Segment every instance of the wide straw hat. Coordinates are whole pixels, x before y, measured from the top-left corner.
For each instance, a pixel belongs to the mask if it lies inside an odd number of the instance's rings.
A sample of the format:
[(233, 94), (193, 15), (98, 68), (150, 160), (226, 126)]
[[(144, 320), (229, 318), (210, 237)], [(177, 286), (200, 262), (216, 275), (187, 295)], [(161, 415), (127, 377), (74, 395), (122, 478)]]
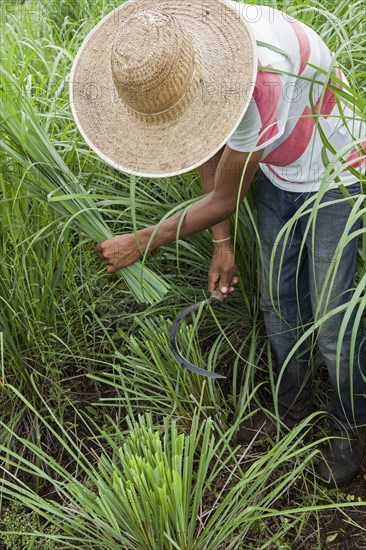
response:
[(76, 56), (70, 78), (70, 99), (74, 118), (80, 131), (88, 144), (105, 161), (123, 172), (150, 177), (172, 176), (186, 172), (200, 165), (211, 157), (223, 146), (239, 124), (247, 108), (254, 89), (257, 70), (257, 58), (255, 38), (248, 24), (235, 9), (222, 0), (130, 0), (111, 12), (87, 36)]

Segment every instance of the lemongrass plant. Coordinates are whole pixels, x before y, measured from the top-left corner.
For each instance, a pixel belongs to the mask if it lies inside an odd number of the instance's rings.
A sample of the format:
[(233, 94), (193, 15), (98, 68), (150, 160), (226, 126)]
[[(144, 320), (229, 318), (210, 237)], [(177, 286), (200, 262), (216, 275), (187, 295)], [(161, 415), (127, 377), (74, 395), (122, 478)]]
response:
[[(1, 66), (1, 80), (7, 85), (2, 87), (0, 99), (0, 125), (3, 135), (0, 145), (3, 155), (4, 162), (12, 162), (23, 169), (23, 176), (18, 185), (38, 199), (46, 201), (66, 220), (66, 224), (71, 224), (94, 241), (98, 242), (111, 238), (113, 234), (104, 221), (95, 200), (77, 180), (55, 148), (39, 122), (38, 118), (27, 97), (18, 86), (14, 76)], [(154, 303), (161, 300), (169, 288), (163, 279), (138, 262), (119, 271), (137, 301), (141, 303)], [(15, 178), (8, 184), (17, 185)]]
[[(124, 404), (130, 415), (141, 410), (158, 415), (174, 414), (180, 417), (190, 416), (199, 401), (205, 412), (226, 428), (230, 425), (229, 417), (234, 413), (236, 417), (248, 411), (248, 404), (258, 389), (253, 382), (253, 396), (248, 394), (255, 371), (265, 359), (263, 355), (267, 350), (259, 338), (260, 327), (259, 323), (253, 322), (250, 330), (246, 328), (240, 331), (243, 340), (237, 350), (232, 344), (237, 338), (239, 315), (231, 319), (231, 327), (227, 322), (231, 306), (223, 306), (218, 315), (211, 319), (209, 313), (198, 312), (190, 324), (182, 324), (179, 333), (179, 346), (186, 358), (199, 367), (225, 375), (228, 379), (219, 384), (215, 381), (193, 374), (177, 363), (169, 346), (169, 333), (172, 323), (162, 316), (142, 319), (137, 322), (131, 335), (119, 330), (119, 336), (123, 340), (129, 352), (119, 350), (111, 337), (108, 344), (114, 351), (115, 358), (112, 369), (107, 369), (102, 365), (86, 376), (106, 387), (113, 389), (113, 394), (102, 398), (93, 406), (113, 409), (118, 404)], [(199, 329), (200, 324), (205, 321), (205, 332), (210, 335), (209, 350), (205, 351), (205, 341), (203, 331)], [(233, 393), (229, 403), (227, 399), (228, 388)], [(219, 319), (225, 322), (224, 327)]]
[[(44, 532), (24, 533), (30, 540), (35, 537), (50, 538), (65, 548), (105, 550), (124, 548), (131, 550), (149, 549), (154, 550), (219, 550), (223, 546), (232, 550), (239, 548), (243, 540), (260, 521), (281, 516), (287, 518), (276, 535), (280, 536), (301, 523), (304, 513), (313, 509), (333, 509), (333, 503), (319, 505), (316, 500), (307, 506), (277, 510), (277, 502), (290, 487), (301, 480), (305, 469), (312, 469), (311, 463), (316, 454), (315, 443), (304, 444), (303, 438), (314, 420), (315, 415), (304, 422), (280, 441), (267, 453), (263, 453), (247, 464), (247, 455), (253, 442), (239, 453), (232, 441), (235, 426), (223, 432), (211, 418), (204, 419), (199, 405), (195, 410), (187, 430), (178, 426), (183, 424), (167, 416), (157, 425), (151, 414), (126, 417), (128, 430), (111, 435), (101, 430), (96, 421), (74, 408), (77, 421), (86, 425), (94, 441), (92, 453), (74, 437), (37, 390), (48, 414), (41, 414), (16, 389), (9, 386), (8, 390), (17, 396), (62, 447), (64, 457), (68, 456), (74, 464), (72, 471), (61, 464), (43, 448), (18, 435), (2, 422), (1, 428), (9, 432), (27, 451), (26, 457), (0, 444), (3, 497), (22, 504), (43, 518), (46, 524)], [(38, 478), (48, 485), (47, 498), (39, 495), (18, 476), (20, 472)], [(51, 534), (53, 525), (58, 527), (57, 533)], [(28, 458), (30, 452), (36, 460)]]

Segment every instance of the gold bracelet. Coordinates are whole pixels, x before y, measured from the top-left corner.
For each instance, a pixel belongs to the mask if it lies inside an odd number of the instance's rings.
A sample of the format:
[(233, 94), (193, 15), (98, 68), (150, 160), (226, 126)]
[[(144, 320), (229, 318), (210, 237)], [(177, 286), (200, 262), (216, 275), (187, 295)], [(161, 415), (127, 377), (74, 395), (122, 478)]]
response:
[(224, 239), (214, 240), (213, 238), (212, 241), (214, 243), (219, 243), (227, 241), (231, 239), (231, 236), (228, 237)]

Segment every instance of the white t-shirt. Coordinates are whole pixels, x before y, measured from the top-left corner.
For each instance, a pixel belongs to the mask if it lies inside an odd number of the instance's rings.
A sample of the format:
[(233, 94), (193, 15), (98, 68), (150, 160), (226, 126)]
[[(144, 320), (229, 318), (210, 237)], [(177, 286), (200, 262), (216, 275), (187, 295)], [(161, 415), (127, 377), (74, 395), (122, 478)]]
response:
[[(330, 82), (329, 75), (323, 74), (309, 64), (328, 71), (332, 61), (333, 55), (317, 33), (307, 26), (282, 12), (267, 6), (249, 5), (226, 0), (249, 23), (257, 42), (258, 52), (258, 65), (283, 71), (291, 74), (281, 74), (258, 70), (254, 92), (248, 109), (240, 124), (227, 143), (230, 148), (244, 152), (264, 150), (260, 168), (277, 187), (290, 191), (301, 192), (317, 191), (328, 160), (332, 159), (334, 154), (323, 146), (320, 128), (336, 152), (345, 148), (342, 154), (344, 161), (364, 172), (366, 163), (366, 124), (352, 106), (342, 101), (343, 121), (333, 92), (324, 84)], [(354, 183), (358, 179), (339, 161), (337, 165), (339, 179), (345, 186)], [(342, 71), (336, 65), (332, 72), (344, 82), (348, 83)], [(360, 139), (363, 154), (353, 142)], [(316, 113), (321, 116), (314, 117), (312, 113), (312, 102)], [(260, 45), (258, 41), (268, 44), (268, 46)], [(321, 83), (313, 83), (314, 79)]]

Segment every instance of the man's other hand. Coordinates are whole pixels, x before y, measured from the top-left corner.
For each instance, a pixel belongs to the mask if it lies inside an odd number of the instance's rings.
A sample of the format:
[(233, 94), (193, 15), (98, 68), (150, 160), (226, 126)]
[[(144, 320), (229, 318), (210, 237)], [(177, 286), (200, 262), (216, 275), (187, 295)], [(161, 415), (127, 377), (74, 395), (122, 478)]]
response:
[(215, 243), (215, 247), (208, 275), (208, 289), (211, 294), (218, 287), (223, 294), (228, 294), (234, 291), (235, 287), (238, 282), (238, 278), (236, 276), (237, 267), (235, 263), (234, 253), (232, 245), (230, 241), (227, 241), (222, 243)]

